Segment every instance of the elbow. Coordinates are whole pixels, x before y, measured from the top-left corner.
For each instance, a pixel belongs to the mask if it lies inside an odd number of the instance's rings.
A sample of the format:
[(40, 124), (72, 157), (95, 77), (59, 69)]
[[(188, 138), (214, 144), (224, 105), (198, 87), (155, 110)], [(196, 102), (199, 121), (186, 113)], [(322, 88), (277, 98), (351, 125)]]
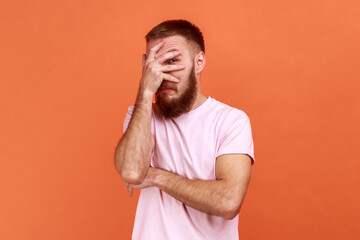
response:
[(227, 211), (220, 217), (222, 217), (227, 220), (231, 220), (235, 218), (238, 214), (238, 211), (234, 210), (230, 210), (232, 211)]
[(238, 215), (239, 211), (235, 210), (231, 210), (224, 212), (224, 213), (221, 217), (227, 220), (231, 220), (233, 219)]
[(144, 180), (144, 178), (141, 174), (134, 171), (124, 171), (124, 170), (120, 172), (120, 174), (123, 180), (127, 183), (135, 185), (141, 184)]
[(240, 210), (242, 201), (236, 201), (232, 200), (234, 201), (229, 201), (223, 209), (223, 214), (220, 216), (225, 219), (230, 220), (234, 219), (238, 214)]
[(136, 185), (142, 183), (144, 179), (141, 174), (131, 169), (129, 169), (129, 167), (124, 166), (124, 154), (121, 147), (119, 147), (115, 152), (115, 165), (116, 169), (120, 174), (121, 177), (125, 182)]
[(144, 175), (139, 172), (129, 169), (125, 168), (117, 161), (115, 161), (115, 165), (117, 170), (120, 174), (121, 178), (127, 183), (136, 185), (141, 184), (144, 180)]

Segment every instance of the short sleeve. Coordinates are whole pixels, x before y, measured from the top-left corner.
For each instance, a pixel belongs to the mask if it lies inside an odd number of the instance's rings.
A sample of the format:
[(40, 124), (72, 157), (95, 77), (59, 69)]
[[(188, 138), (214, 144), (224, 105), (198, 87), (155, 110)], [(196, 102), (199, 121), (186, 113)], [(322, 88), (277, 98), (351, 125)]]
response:
[(246, 114), (240, 114), (231, 121), (227, 130), (221, 139), (219, 148), (216, 154), (216, 158), (221, 155), (235, 153), (246, 154), (250, 156), (252, 160), (252, 165), (255, 161), (254, 154), (254, 146), (252, 137), (252, 133), (250, 121)]
[(123, 133), (125, 133), (129, 124), (134, 108), (134, 105), (132, 105), (128, 107), (128, 111), (125, 117), (123, 128)]

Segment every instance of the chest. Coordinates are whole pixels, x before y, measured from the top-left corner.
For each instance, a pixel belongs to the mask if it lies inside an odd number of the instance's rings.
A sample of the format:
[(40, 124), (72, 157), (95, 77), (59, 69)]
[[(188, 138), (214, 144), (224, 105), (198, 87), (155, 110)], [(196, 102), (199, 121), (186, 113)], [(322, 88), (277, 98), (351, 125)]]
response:
[(209, 121), (194, 120), (194, 121), (180, 124), (174, 121), (167, 121), (159, 122), (154, 126), (153, 133), (156, 143), (152, 160), (152, 166), (164, 169), (168, 171), (173, 172), (191, 179), (215, 179), (215, 157), (219, 142), (218, 130), (216, 125)]

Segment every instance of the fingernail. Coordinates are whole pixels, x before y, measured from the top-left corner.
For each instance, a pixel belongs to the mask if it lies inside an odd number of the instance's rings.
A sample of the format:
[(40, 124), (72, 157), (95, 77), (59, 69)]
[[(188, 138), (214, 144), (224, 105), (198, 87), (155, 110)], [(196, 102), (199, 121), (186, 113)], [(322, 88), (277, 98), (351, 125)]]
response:
[(179, 50), (178, 49), (177, 54), (180, 54), (182, 52)]
[(185, 64), (181, 64), (181, 67), (185, 67), (186, 65)]

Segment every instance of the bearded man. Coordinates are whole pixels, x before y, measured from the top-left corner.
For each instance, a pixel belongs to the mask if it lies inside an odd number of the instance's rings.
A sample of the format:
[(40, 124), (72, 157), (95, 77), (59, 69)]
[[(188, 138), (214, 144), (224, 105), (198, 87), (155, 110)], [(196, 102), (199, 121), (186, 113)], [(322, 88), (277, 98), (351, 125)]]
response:
[(128, 193), (131, 197), (134, 189), (141, 189), (134, 225), (132, 239), (154, 239), (158, 240), (185, 239), (222, 239), (227, 240), (238, 239), (238, 214), (247, 190), (251, 172), (251, 167), (254, 162), (254, 151), (250, 121), (248, 117), (243, 111), (225, 104), (209, 96), (205, 96), (200, 89), (200, 74), (206, 64), (204, 41), (202, 34), (198, 27), (185, 20), (168, 20), (154, 27), (146, 36), (146, 53), (143, 57), (143, 71), (135, 104), (129, 107), (124, 123), (124, 133), (117, 146), (115, 153), (115, 165), (126, 185)]

